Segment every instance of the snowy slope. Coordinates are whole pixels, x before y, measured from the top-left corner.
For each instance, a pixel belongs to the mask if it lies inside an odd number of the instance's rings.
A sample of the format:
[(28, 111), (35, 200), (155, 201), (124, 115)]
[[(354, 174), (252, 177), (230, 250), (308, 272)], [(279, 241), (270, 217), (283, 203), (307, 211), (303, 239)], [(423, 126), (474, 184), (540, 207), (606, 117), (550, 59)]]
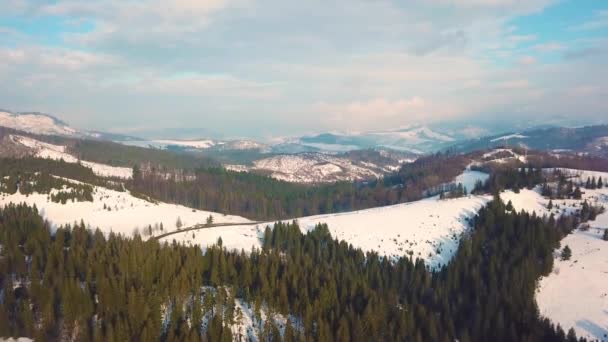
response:
[(36, 134), (51, 135), (57, 135), (72, 136), (78, 134), (76, 130), (70, 127), (66, 124), (48, 115), (37, 113), (29, 113), (17, 114), (1, 111), (0, 112), (0, 126), (7, 127)]
[(207, 139), (203, 140), (158, 140), (152, 141), (161, 146), (165, 147), (170, 145), (188, 147), (200, 149), (206, 149), (216, 145), (215, 141)]
[(428, 152), (433, 152), (454, 142), (456, 140), (451, 136), (432, 129), (426, 126), (412, 126), (406, 128), (382, 131), (361, 132), (351, 133), (324, 133), (311, 136), (302, 137), (297, 140), (297, 144), (318, 148), (324, 151), (342, 151), (383, 147), (420, 154)]
[(489, 141), (494, 142), (503, 140), (516, 139), (523, 139), (528, 138), (528, 137), (521, 134), (509, 134), (511, 135), (506, 135), (499, 137), (495, 138)]
[(69, 202), (65, 205), (49, 201), (47, 194), (32, 194), (27, 196), (19, 193), (13, 194), (0, 194), (0, 207), (10, 203), (26, 203), (30, 205), (36, 205), (43, 217), (47, 219), (56, 227), (60, 225), (78, 223), (82, 220), (93, 228), (99, 227), (106, 233), (113, 232), (131, 235), (137, 227), (141, 230), (149, 225), (153, 226), (163, 224), (165, 231), (175, 230), (178, 217), (180, 218), (184, 227), (205, 222), (208, 216), (212, 215), (216, 223), (223, 223), (250, 222), (245, 218), (204, 211), (195, 210), (182, 206), (163, 203), (156, 204), (134, 197), (128, 192), (120, 192), (100, 187), (94, 187), (94, 202)]
[[(565, 331), (573, 327), (579, 336), (608, 342), (608, 242), (601, 239), (604, 230), (608, 228), (608, 212), (604, 212), (593, 221), (589, 222), (591, 228), (587, 231), (576, 230), (561, 241), (561, 247), (568, 245), (572, 251), (572, 258), (568, 261), (563, 261), (556, 257), (553, 273), (540, 280), (536, 298), (541, 314), (560, 324)], [(538, 188), (532, 190), (522, 189), (518, 195), (509, 190), (500, 195), (504, 201), (511, 201), (516, 210), (534, 211), (539, 215), (548, 215), (552, 213), (556, 215), (567, 214), (579, 209), (583, 200), (595, 205), (602, 205), (608, 209), (608, 188), (592, 190), (585, 189), (582, 200), (554, 200), (554, 209), (547, 210), (548, 199), (542, 197)], [(578, 182), (592, 176), (608, 179), (608, 173), (567, 169), (563, 169), (576, 176), (574, 180)]]
[(541, 314), (560, 324), (565, 329), (574, 328), (578, 336), (608, 342), (608, 242), (602, 240), (600, 234), (597, 229), (592, 229), (587, 232), (577, 231), (562, 240), (561, 245), (570, 247), (573, 255), (569, 261), (563, 261), (556, 256), (553, 272), (541, 280), (536, 298)]
[[(375, 251), (384, 256), (399, 257), (410, 253), (414, 258), (418, 257), (424, 259), (431, 268), (447, 263), (456, 251), (460, 237), (468, 228), (467, 219), (475, 215), (478, 210), (490, 200), (490, 196), (469, 196), (464, 198), (441, 200), (435, 197), (413, 202), (352, 212), (296, 218), (303, 232), (313, 229), (317, 223), (327, 223), (333, 237), (344, 240), (365, 251)], [(174, 239), (179, 242), (194, 245), (207, 246), (215, 244), (220, 236), (226, 248), (249, 251), (253, 247), (260, 248), (265, 227), (274, 223), (268, 222), (253, 226), (218, 227), (171, 235), (163, 240), (170, 241)], [(473, 179), (476, 174), (469, 174), (461, 178)], [(484, 178), (488, 175), (477, 175)]]
[(469, 192), (474, 189), (476, 181), (485, 182), (489, 178), (489, 174), (483, 172), (468, 170), (455, 178), (453, 182), (457, 184), (461, 183), (467, 190)]
[(298, 155), (280, 155), (255, 161), (252, 169), (260, 171), (268, 171), (273, 178), (292, 182), (311, 183), (324, 182), (347, 181), (377, 178), (389, 171), (370, 163), (353, 163), (350, 159), (323, 154), (300, 154)]
[[(491, 198), (479, 196), (470, 196), (462, 198), (447, 200), (440, 200), (436, 197), (414, 202), (353, 212), (297, 218), (297, 220), (303, 232), (313, 229), (317, 223), (327, 223), (333, 237), (347, 242), (366, 251), (375, 251), (384, 256), (399, 257), (410, 253), (414, 258), (418, 257), (424, 259), (431, 268), (447, 263), (456, 251), (461, 234), (468, 228), (467, 218), (472, 217)], [(220, 236), (226, 248), (249, 251), (253, 247), (260, 248), (265, 227), (273, 221), (255, 226), (220, 227), (176, 234), (165, 238), (168, 242), (174, 240), (188, 244), (206, 246), (214, 244)]]
[(29, 148), (36, 157), (48, 159), (59, 160), (63, 159), (66, 162), (71, 163), (75, 163), (79, 162), (83, 165), (92, 169), (95, 174), (104, 177), (115, 177), (127, 179), (132, 177), (132, 169), (124, 167), (116, 167), (98, 163), (80, 160), (66, 152), (66, 147), (64, 146), (51, 144), (27, 137), (15, 135), (11, 135), (10, 138), (13, 142), (20, 144)]
[(376, 251), (380, 254), (396, 258), (407, 254), (424, 259), (431, 268), (441, 265), (445, 265), (451, 259), (458, 247), (461, 234), (469, 228), (467, 219), (475, 215), (477, 211), (486, 204), (490, 197), (474, 196), (448, 200), (439, 200), (435, 197), (414, 202), (342, 214), (325, 215), (302, 218), (298, 220), (303, 230), (312, 230), (317, 223), (327, 223), (332, 236), (340, 240), (344, 240), (365, 251)]

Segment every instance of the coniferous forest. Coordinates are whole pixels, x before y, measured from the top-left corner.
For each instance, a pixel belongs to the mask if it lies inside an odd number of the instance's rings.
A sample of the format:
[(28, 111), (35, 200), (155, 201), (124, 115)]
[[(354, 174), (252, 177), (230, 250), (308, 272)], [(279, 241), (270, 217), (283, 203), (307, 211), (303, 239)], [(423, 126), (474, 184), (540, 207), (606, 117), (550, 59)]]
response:
[[(14, 204), (0, 210), (0, 281), (3, 299), (0, 305), (0, 336), (29, 336), (38, 340), (153, 341), (214, 341), (238, 339), (228, 328), (238, 317), (233, 310), (235, 297), (279, 313), (296, 315), (302, 324), (285, 327), (285, 341), (455, 341), (577, 341), (572, 331), (567, 333), (539, 316), (534, 297), (536, 280), (551, 271), (554, 251), (562, 237), (579, 222), (576, 217), (542, 218), (522, 212), (516, 214), (496, 197), (473, 219), (473, 227), (450, 264), (435, 273), (428, 271), (422, 261), (404, 257), (394, 263), (371, 252), (367, 254), (331, 237), (326, 226), (321, 225), (304, 236), (295, 222), (278, 224), (266, 231), (262, 250), (232, 252), (223, 248), (221, 242), (203, 252), (200, 248), (142, 240), (139, 236), (131, 238), (88, 231), (83, 224), (59, 229), (53, 234), (34, 208)], [(277, 327), (268, 322), (262, 340), (281, 340)], [(202, 298), (203, 289), (210, 286), (220, 290), (210, 299)], [(204, 314), (213, 316), (207, 329), (200, 329)]]

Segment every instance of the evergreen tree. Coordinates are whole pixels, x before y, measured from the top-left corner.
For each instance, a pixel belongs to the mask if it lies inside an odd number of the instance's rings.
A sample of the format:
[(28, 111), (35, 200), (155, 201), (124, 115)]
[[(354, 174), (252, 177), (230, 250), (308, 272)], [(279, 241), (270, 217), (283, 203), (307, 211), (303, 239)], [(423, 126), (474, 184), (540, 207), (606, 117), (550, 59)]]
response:
[(561, 259), (565, 261), (570, 260), (571, 256), (572, 256), (572, 252), (569, 246), (567, 244), (563, 249), (561, 253)]
[(573, 195), (573, 199), (575, 199), (580, 200), (582, 197), (582, 193), (580, 189), (581, 188), (577, 186), (574, 191)]

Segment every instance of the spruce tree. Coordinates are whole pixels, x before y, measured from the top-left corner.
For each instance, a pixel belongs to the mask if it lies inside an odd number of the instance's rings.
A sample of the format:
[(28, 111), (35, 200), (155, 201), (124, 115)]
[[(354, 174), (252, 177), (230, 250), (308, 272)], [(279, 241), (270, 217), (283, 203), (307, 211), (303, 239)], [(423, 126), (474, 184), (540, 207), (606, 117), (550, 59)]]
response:
[(569, 246), (567, 244), (563, 249), (561, 253), (561, 259), (565, 261), (569, 260), (571, 258), (572, 254), (572, 252)]

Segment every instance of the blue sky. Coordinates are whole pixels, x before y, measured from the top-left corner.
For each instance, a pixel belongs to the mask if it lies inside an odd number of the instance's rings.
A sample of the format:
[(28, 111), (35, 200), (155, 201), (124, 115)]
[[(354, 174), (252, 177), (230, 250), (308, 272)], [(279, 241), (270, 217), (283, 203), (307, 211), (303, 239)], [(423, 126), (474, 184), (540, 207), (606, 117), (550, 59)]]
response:
[(295, 1), (273, 0), (115, 0), (99, 1), (77, 0), (9, 0), (0, 2), (0, 109), (50, 112), (77, 127), (135, 134), (165, 128), (199, 128), (229, 136), (259, 136), (300, 134), (327, 130), (356, 131), (394, 128), (413, 124), (458, 121), (475, 122), (476, 118), (511, 117), (515, 120), (550, 120), (556, 117), (575, 118), (581, 122), (606, 122), (608, 103), (608, 2), (584, 0), (419, 0), (399, 1), (377, 0)]

